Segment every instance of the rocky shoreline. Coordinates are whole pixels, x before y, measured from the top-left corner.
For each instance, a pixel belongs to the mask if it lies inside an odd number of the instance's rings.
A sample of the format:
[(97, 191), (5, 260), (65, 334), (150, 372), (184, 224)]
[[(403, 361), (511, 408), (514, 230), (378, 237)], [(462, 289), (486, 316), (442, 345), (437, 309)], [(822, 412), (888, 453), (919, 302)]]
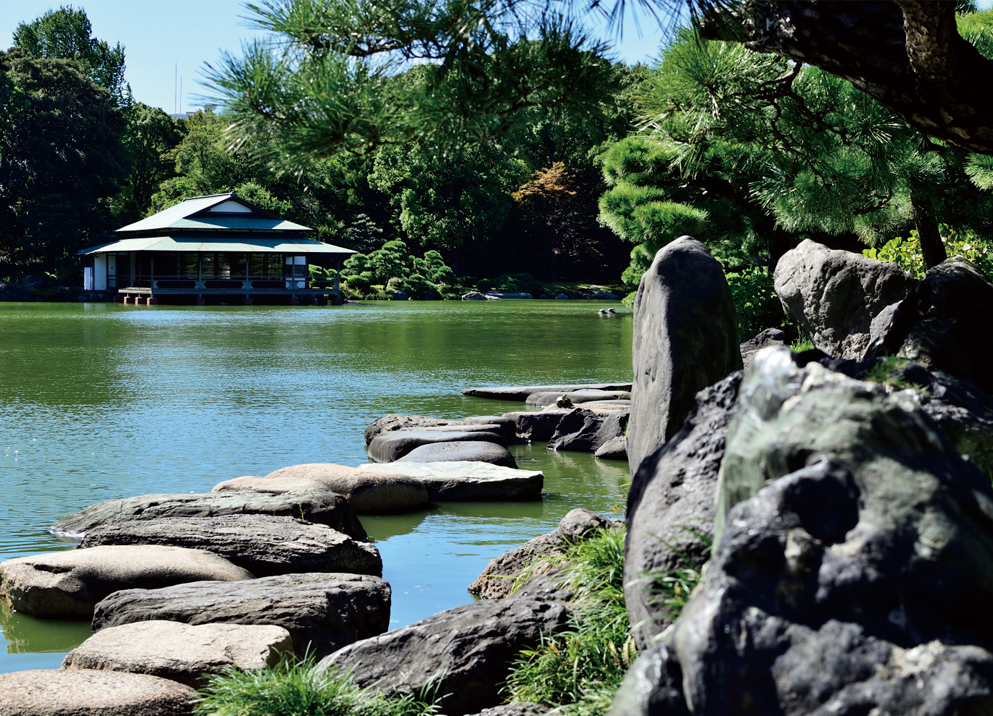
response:
[[(82, 537), (79, 549), (0, 563), (0, 593), (13, 608), (45, 615), (92, 616), (94, 636), (69, 655), (61, 670), (0, 675), (0, 715), (66, 713), (56, 702), (63, 697), (76, 714), (114, 713), (187, 714), (204, 677), (225, 668), (262, 669), (290, 650), (320, 657), (317, 669), (347, 671), (358, 686), (397, 696), (435, 688), (441, 712), (453, 716), (539, 713), (554, 705), (501, 704), (512, 661), (553, 637), (582, 609), (553, 569), (531, 570), (538, 560), (618, 525), (594, 513), (573, 509), (555, 530), (494, 559), (469, 589), (480, 600), (387, 633), (391, 593), (356, 515), (418, 509), (431, 500), (541, 500), (542, 474), (515, 469), (507, 445), (516, 440), (548, 441), (548, 447), (628, 459), (632, 475), (624, 547), (624, 600), (638, 655), (613, 700), (613, 716), (712, 714), (981, 714), (993, 708), (993, 515), (993, 377), (993, 284), (967, 261), (952, 257), (918, 281), (891, 265), (806, 241), (780, 259), (774, 281), (785, 310), (816, 346), (799, 354), (784, 346), (783, 332), (771, 330), (739, 343), (733, 302), (721, 268), (701, 243), (684, 236), (661, 249), (642, 281), (635, 303), (633, 384), (560, 385), (465, 389), (467, 395), (523, 402), (534, 409), (455, 420), (391, 414), (373, 422), (364, 434), (372, 462), (360, 468), (315, 463), (229, 480), (199, 495), (152, 495), (100, 503), (56, 522), (52, 529)], [(661, 581), (686, 560), (709, 564), (678, 616), (658, 595)]]

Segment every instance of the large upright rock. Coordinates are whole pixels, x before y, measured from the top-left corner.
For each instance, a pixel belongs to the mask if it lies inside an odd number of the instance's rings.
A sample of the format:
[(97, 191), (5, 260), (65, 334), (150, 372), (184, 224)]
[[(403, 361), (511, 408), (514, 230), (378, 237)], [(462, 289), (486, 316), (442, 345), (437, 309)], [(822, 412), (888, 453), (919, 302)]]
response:
[(202, 580), (236, 581), (253, 579), (253, 574), (215, 554), (200, 550), (152, 545), (136, 546), (105, 546), (15, 558), (0, 563), (0, 596), (12, 610), (43, 618), (89, 618), (98, 602), (118, 590), (133, 588), (155, 588)]
[(651, 266), (641, 279), (634, 305), (633, 354), (634, 377), (631, 413), (627, 434), (627, 451), (632, 475), (644, 460), (678, 432), (694, 404), (696, 393), (742, 367), (734, 303), (721, 266), (701, 243), (685, 235), (672, 242), (657, 253)]
[(671, 623), (672, 616), (658, 601), (658, 582), (671, 570), (699, 567), (706, 561), (712, 536), (719, 470), (723, 457), (728, 426), (734, 413), (742, 373), (737, 372), (697, 394), (697, 404), (678, 434), (643, 462), (633, 477), (627, 504), (627, 532), (625, 537), (624, 582), (625, 600), (638, 647), (643, 649)]
[(101, 526), (91, 529), (80, 543), (80, 549), (108, 545), (160, 545), (205, 550), (219, 555), (248, 570), (257, 577), (298, 572), (348, 572), (381, 576), (382, 561), (378, 551), (373, 545), (359, 542), (325, 525), (308, 523), (289, 517), (276, 517), (261, 515), (226, 515), (215, 517), (187, 518), (179, 517), (132, 521)]
[(896, 355), (913, 361), (931, 370), (942, 370), (958, 378), (972, 382), (993, 396), (993, 371), (989, 370), (993, 354), (993, 285), (972, 263), (958, 256), (948, 259), (929, 271), (922, 282), (914, 287), (896, 308), (880, 341), (871, 351), (877, 355)]
[(388, 583), (377, 577), (351, 574), (311, 573), (269, 577), (233, 583), (210, 581), (195, 582), (162, 589), (131, 589), (115, 592), (96, 605), (92, 621), (93, 631), (137, 622), (165, 620), (195, 625), (216, 623), (281, 626), (290, 633), (297, 656), (308, 654), (320, 658), (358, 640), (381, 634), (388, 628), (392, 593)]
[(80, 538), (89, 530), (99, 525), (167, 517), (205, 517), (235, 514), (258, 514), (295, 517), (314, 523), (323, 524), (356, 539), (365, 539), (367, 535), (351, 508), (343, 497), (325, 489), (315, 491), (274, 494), (250, 492), (234, 492), (144, 495), (135, 497), (103, 501), (60, 519), (50, 529), (52, 533)]
[(869, 343), (871, 321), (887, 306), (901, 300), (917, 282), (911, 275), (892, 263), (874, 260), (855, 253), (831, 249), (808, 239), (783, 255), (775, 268), (775, 289), (788, 315), (797, 322), (816, 347), (835, 357), (859, 360)]
[(988, 479), (961, 458), (920, 407), (913, 394), (854, 380), (815, 363), (799, 369), (786, 350), (772, 350), (759, 355), (741, 385), (739, 409), (729, 430), (719, 489), (728, 518), (702, 582), (673, 629), (637, 661), (615, 699), (613, 714), (925, 714), (988, 713), (993, 707), (993, 613), (985, 606), (993, 602), (993, 494)]
[(334, 666), (350, 674), (358, 686), (375, 689), (388, 693), (416, 693), (428, 686), (434, 687), (442, 698), (442, 711), (450, 716), (474, 713), (501, 703), (500, 690), (509, 672), (510, 666), (522, 650), (535, 647), (567, 619), (567, 611), (564, 605), (555, 601), (521, 598), (482, 601), (448, 610), (411, 625), (354, 644), (335, 653), (320, 663), (325, 669)]

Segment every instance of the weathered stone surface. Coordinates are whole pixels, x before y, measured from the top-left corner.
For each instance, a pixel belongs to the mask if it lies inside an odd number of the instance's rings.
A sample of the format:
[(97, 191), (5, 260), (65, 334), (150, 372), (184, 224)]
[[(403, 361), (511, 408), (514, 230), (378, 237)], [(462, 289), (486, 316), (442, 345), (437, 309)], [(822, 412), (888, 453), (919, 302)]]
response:
[(147, 621), (104, 629), (96, 633), (67, 655), (62, 664), (62, 669), (92, 669), (143, 674), (161, 677), (197, 688), (206, 685), (204, 675), (217, 674), (232, 666), (247, 672), (275, 665), (282, 654), (294, 652), (289, 631), (281, 627), (225, 624), (209, 624), (196, 626), (170, 621)]
[(993, 601), (993, 492), (987, 479), (960, 456), (919, 406), (914, 394), (854, 380), (814, 363), (799, 369), (786, 350), (770, 349), (757, 357), (740, 388), (740, 408), (729, 430), (721, 477), (721, 509), (731, 509), (702, 583), (675, 626), (644, 659), (618, 696), (613, 713), (943, 714), (988, 712), (993, 706), (993, 615), (984, 606)]
[(547, 447), (551, 450), (558, 450), (588, 452), (595, 452), (604, 444), (619, 437), (623, 438), (630, 414), (629, 410), (622, 410), (604, 414), (597, 414), (583, 408), (575, 409), (561, 419)]
[(923, 281), (913, 287), (895, 309), (889, 326), (881, 340), (866, 353), (877, 355), (898, 355), (932, 370), (943, 370), (958, 378), (972, 382), (993, 396), (993, 373), (990, 369), (990, 361), (993, 354), (993, 285), (972, 263), (957, 255), (929, 270)]
[(439, 431), (435, 432), (419, 430), (403, 430), (383, 433), (374, 438), (368, 447), (368, 455), (373, 461), (383, 463), (394, 462), (418, 447), (430, 444), (448, 442), (483, 441), (503, 445), (504, 441), (501, 435), (494, 432), (480, 431)]
[(93, 670), (32, 670), (0, 674), (0, 716), (188, 716), (198, 695), (192, 688), (173, 681), (147, 675)]
[(697, 394), (697, 406), (687, 419), (679, 433), (643, 463), (633, 477), (627, 505), (627, 530), (625, 545), (625, 599), (638, 647), (642, 649), (670, 623), (670, 614), (656, 602), (657, 586), (649, 575), (701, 564), (707, 559), (708, 543), (713, 534), (718, 475), (724, 452), (727, 430), (736, 402), (742, 373), (736, 373)]
[(799, 324), (814, 345), (834, 357), (859, 360), (868, 345), (870, 324), (873, 318), (887, 306), (902, 299), (918, 281), (893, 263), (873, 260), (856, 253), (830, 249), (808, 239), (783, 255), (778, 262), (775, 271), (775, 289), (788, 315)]
[(611, 401), (594, 401), (581, 403), (578, 407), (602, 416), (609, 416), (615, 413), (630, 413), (631, 405), (631, 400), (615, 400)]
[(555, 404), (558, 399), (563, 396), (567, 397), (574, 405), (587, 402), (613, 400), (631, 400), (631, 393), (627, 391), (612, 391), (583, 389), (569, 392), (537, 392), (528, 396), (525, 401), (527, 405), (540, 407)]
[(491, 560), (483, 572), (468, 588), (469, 593), (484, 599), (496, 599), (509, 596), (519, 575), (538, 559), (553, 553), (561, 554), (564, 547), (577, 543), (598, 529), (610, 529), (618, 524), (596, 513), (577, 507), (568, 513), (553, 532), (537, 537), (518, 547)]
[(657, 253), (650, 268), (642, 277), (635, 301), (632, 351), (634, 374), (631, 415), (627, 436), (627, 449), (631, 474), (635, 473), (642, 462), (678, 432), (694, 405), (696, 393), (742, 367), (734, 303), (721, 266), (701, 243), (690, 237), (680, 237)]
[(231, 492), (147, 495), (101, 502), (58, 520), (50, 529), (52, 533), (79, 537), (96, 526), (135, 520), (144, 520), (168, 517), (205, 517), (232, 514), (260, 514), (296, 517), (310, 522), (327, 525), (356, 539), (366, 539), (366, 533), (345, 498), (324, 490), (304, 493), (300, 492), (277, 494), (246, 492)]
[(304, 492), (316, 490), (328, 490), (334, 493), (332, 489), (314, 480), (296, 477), (287, 477), (276, 479), (268, 479), (258, 476), (243, 476), (223, 481), (214, 486), (210, 492), (260, 492), (272, 494), (281, 494), (289, 492)]
[(503, 501), (536, 500), (541, 498), (544, 476), (542, 472), (514, 469), (481, 462), (449, 462), (431, 463), (398, 462), (386, 464), (365, 464), (360, 467), (367, 470), (398, 472), (417, 479), (427, 490), (432, 501)]
[(540, 411), (527, 411), (506, 413), (505, 416), (515, 420), (517, 436), (524, 440), (530, 441), (547, 442), (553, 435), (560, 419), (571, 411), (567, 409), (550, 408)]
[(215, 623), (281, 626), (291, 634), (296, 653), (301, 656), (308, 652), (320, 658), (355, 641), (380, 634), (388, 628), (391, 592), (388, 583), (378, 577), (350, 574), (313, 573), (275, 576), (241, 582), (199, 582), (152, 590), (127, 590), (115, 592), (98, 604), (93, 615), (93, 631), (137, 622), (164, 620), (197, 625)]
[(498, 427), (500, 433), (508, 444), (516, 441), (516, 422), (512, 419), (502, 415), (490, 415), (486, 416), (472, 416), (461, 419), (460, 425), (493, 425)]
[(780, 345), (784, 345), (786, 338), (785, 334), (781, 329), (775, 328), (769, 328), (762, 331), (752, 338), (741, 343), (740, 348), (744, 367), (748, 367), (752, 361), (756, 353), (764, 347)]
[(594, 453), (595, 457), (602, 459), (628, 461), (626, 446), (626, 436), (621, 436), (612, 439), (602, 444)]
[(388, 414), (372, 422), (365, 430), (365, 441), (367, 445), (377, 436), (383, 433), (401, 430), (417, 429), (422, 427), (445, 426), (457, 422), (425, 416), (412, 416), (396, 414)]
[(26, 289), (18, 286), (0, 281), (0, 302), (33, 302), (38, 301), (41, 299)]
[(420, 484), (400, 474), (378, 473), (374, 476), (356, 467), (324, 463), (311, 463), (282, 468), (267, 475), (266, 480), (276, 482), (287, 480), (312, 480), (346, 498), (352, 510), (358, 514), (374, 514), (384, 512), (398, 512), (421, 509), (428, 501), (427, 493)]
[(485, 709), (474, 716), (540, 716), (547, 713), (551, 710), (549, 707), (534, 703), (528, 702), (522, 702), (518, 703), (508, 704)]
[(423, 445), (412, 450), (399, 459), (398, 462), (450, 462), (454, 461), (463, 462), (471, 461), (488, 463), (509, 468), (517, 468), (516, 460), (506, 447), (491, 442), (471, 441), (464, 442), (446, 442)]
[(486, 300), (485, 295), (479, 292), (475, 291), (471, 291), (461, 296), (461, 300), (465, 301), (468, 300)]
[(221, 557), (205, 551), (161, 546), (105, 546), (90, 549), (48, 553), (11, 559), (0, 563), (0, 595), (12, 610), (43, 618), (90, 618), (95, 604), (111, 593), (121, 589), (163, 587), (184, 582), (203, 580), (235, 581), (253, 579), (251, 573)]
[(473, 388), (463, 389), (462, 394), (470, 396), (494, 399), (518, 401), (525, 401), (530, 394), (542, 392), (550, 392), (563, 393), (581, 390), (631, 391), (633, 384), (621, 382), (617, 383), (589, 384), (577, 384), (505, 387)]
[(359, 686), (395, 693), (415, 692), (437, 679), (437, 694), (448, 695), (442, 702), (442, 710), (450, 716), (459, 716), (497, 705), (501, 702), (500, 688), (507, 676), (510, 665), (521, 650), (536, 646), (543, 637), (565, 622), (567, 609), (557, 601), (522, 599), (488, 600), (448, 610), (411, 625), (346, 647), (321, 662), (323, 668), (336, 667), (348, 671)]
[(378, 551), (373, 545), (356, 541), (324, 525), (308, 523), (289, 517), (273, 517), (261, 515), (225, 515), (217, 517), (191, 518), (165, 518), (127, 522), (96, 527), (88, 531), (79, 546), (85, 548), (107, 545), (160, 545), (203, 550), (219, 555), (259, 577), (298, 572), (348, 572), (381, 576), (382, 561)]

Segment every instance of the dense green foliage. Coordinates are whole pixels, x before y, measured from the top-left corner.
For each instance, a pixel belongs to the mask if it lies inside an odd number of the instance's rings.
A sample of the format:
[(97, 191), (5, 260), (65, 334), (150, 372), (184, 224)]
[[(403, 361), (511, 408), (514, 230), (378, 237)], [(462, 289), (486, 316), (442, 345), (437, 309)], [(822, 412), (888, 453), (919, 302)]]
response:
[[(919, 279), (924, 277), (927, 269), (922, 254), (916, 230), (912, 230), (907, 238), (898, 237), (877, 248), (866, 249), (861, 253), (870, 258), (894, 263)], [(993, 248), (988, 243), (980, 241), (974, 236), (962, 237), (956, 232), (942, 225), (941, 230), (942, 235), (941, 240), (949, 256), (961, 256), (969, 260), (993, 280)]]
[(323, 671), (317, 668), (312, 659), (296, 660), (289, 658), (275, 668), (249, 672), (231, 670), (224, 674), (211, 678), (193, 712), (201, 716), (428, 716), (438, 712), (430, 695), (408, 695), (388, 698), (373, 690), (366, 690), (356, 687), (349, 677), (333, 669)]
[(402, 291), (412, 298), (422, 299), (434, 294), (440, 298), (457, 294), (457, 280), (451, 268), (445, 264), (440, 253), (433, 251), (426, 252), (423, 258), (410, 255), (405, 244), (399, 240), (384, 243), (383, 247), (367, 255), (360, 253), (354, 254), (345, 261), (341, 276), (344, 280), (346, 291), (359, 299), (370, 295), (375, 298), (386, 291)]

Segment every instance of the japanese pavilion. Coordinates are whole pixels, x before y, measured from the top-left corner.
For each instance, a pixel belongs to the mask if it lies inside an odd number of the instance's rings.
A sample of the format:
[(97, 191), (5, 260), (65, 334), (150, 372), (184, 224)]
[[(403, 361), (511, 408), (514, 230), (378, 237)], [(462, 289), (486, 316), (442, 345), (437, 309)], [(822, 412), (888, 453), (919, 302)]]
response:
[(309, 266), (331, 267), (354, 251), (307, 238), (313, 229), (287, 221), (240, 198), (233, 193), (189, 198), (152, 216), (116, 230), (119, 240), (79, 252), (84, 259), (84, 291), (116, 291), (127, 302), (157, 304), (160, 298), (178, 301), (182, 299), (202, 305), (208, 301), (237, 301), (249, 304), (262, 297), (265, 302), (299, 303), (301, 298), (312, 297), (322, 304), (339, 295), (338, 281), (315, 281), (310, 278)]

